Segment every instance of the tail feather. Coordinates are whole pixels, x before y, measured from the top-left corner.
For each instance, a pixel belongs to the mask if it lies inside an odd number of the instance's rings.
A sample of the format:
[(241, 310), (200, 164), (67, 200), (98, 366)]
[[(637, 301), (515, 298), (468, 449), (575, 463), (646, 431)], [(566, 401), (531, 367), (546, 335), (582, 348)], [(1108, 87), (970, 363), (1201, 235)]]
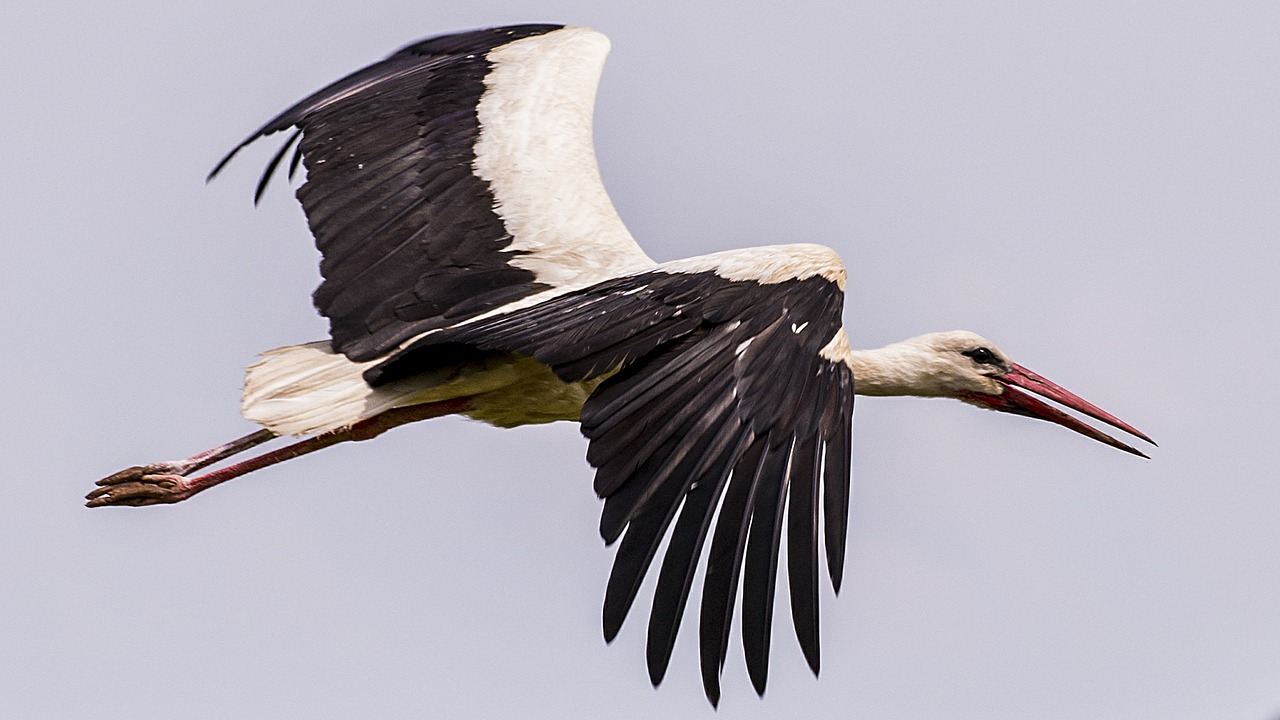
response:
[(261, 360), (247, 369), (242, 398), (242, 415), (279, 435), (300, 435), (313, 434), (346, 427), (393, 407), (418, 390), (413, 388), (370, 388), (361, 373), (376, 362), (353, 362), (332, 350), (328, 340), (301, 345), (282, 347), (263, 353)]

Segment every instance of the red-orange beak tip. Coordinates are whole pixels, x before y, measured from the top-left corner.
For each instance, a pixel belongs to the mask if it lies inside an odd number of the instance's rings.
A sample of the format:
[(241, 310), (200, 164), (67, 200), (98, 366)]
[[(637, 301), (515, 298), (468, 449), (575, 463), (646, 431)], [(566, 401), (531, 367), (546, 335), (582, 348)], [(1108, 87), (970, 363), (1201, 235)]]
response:
[(1148, 455), (1019, 389), (1023, 388), (1064, 406), (1117, 428), (1154, 446), (1155, 442), (1139, 430), (1056, 384), (1014, 363), (1011, 370), (996, 378), (1004, 387), (1004, 393), (994, 396), (974, 393), (966, 395), (964, 399), (997, 410), (1050, 421), (1103, 443), (1149, 460)]

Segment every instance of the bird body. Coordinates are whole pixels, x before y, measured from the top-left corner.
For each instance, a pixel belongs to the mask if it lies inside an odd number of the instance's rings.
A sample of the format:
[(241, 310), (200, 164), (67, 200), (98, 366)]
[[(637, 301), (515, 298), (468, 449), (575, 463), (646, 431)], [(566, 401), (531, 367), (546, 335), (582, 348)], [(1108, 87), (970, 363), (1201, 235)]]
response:
[(372, 388), (363, 380), (362, 371), (377, 362), (355, 363), (330, 349), (327, 340), (269, 351), (246, 372), (241, 414), (277, 435), (312, 435), (348, 427), (392, 408), (471, 397), (472, 401), (462, 415), (504, 428), (566, 420), (575, 422), (588, 395), (604, 378), (566, 382), (559, 379), (547, 366), (515, 353), (486, 356), (407, 378), (378, 388)]
[[(463, 397), (474, 398), (473, 406), (462, 414), (502, 427), (578, 419), (581, 407), (592, 390), (607, 376), (563, 382), (547, 366), (518, 353), (503, 353), (450, 361), (444, 366), (374, 387), (364, 381), (364, 373), (378, 366), (379, 360), (356, 362), (333, 350), (327, 340), (267, 351), (261, 361), (248, 368), (242, 398), (242, 415), (279, 435), (306, 435), (336, 430), (374, 416), (390, 408)], [(836, 252), (820, 245), (796, 244), (731, 250), (657, 265), (652, 262), (631, 276), (653, 273), (690, 276), (706, 273), (725, 280), (766, 286), (819, 276), (844, 289), (844, 268)], [(509, 316), (572, 292), (590, 290), (566, 284), (456, 324), (454, 330), (498, 316)], [(419, 341), (444, 331), (435, 328), (413, 339)], [(833, 356), (827, 359), (837, 363), (843, 359)]]
[[(758, 693), (766, 686), (774, 597), (784, 530), (792, 623), (809, 666), (819, 670), (818, 593), (820, 544), (834, 589), (841, 587), (849, 496), (849, 454), (854, 393), (956, 398), (981, 407), (1045, 419), (1135, 455), (1139, 451), (1031, 395), (1038, 395), (1147, 440), (1139, 431), (1012, 361), (982, 337), (967, 331), (926, 334), (875, 350), (852, 350), (842, 321), (846, 270), (834, 250), (815, 244), (771, 245), (656, 263), (634, 243), (601, 184), (591, 141), (591, 110), (609, 41), (595, 31), (552, 25), (524, 25), (465, 32), (421, 40), (308, 96), (252, 133), (214, 168), (211, 178), (242, 148), (262, 136), (294, 130), (265, 169), (255, 199), (296, 143), (289, 174), (304, 162), (307, 174), (297, 193), (322, 256), (315, 306), (330, 322), (330, 339), (271, 350), (247, 371), (241, 411), (264, 429), (188, 458), (129, 468), (97, 481), (89, 506), (175, 503), (236, 477), (340, 442), (369, 439), (395, 426), (457, 413), (503, 427), (566, 420), (579, 421), (603, 506), (599, 532), (618, 548), (605, 596), (602, 629), (607, 640), (617, 635), (665, 538), (649, 622), (647, 656), (651, 682), (663, 679), (704, 548), (706, 559), (698, 629), (703, 684), (709, 700), (718, 701), (732, 618), (739, 613), (748, 672)], [(200, 475), (195, 472), (283, 435), (306, 436), (292, 444)]]

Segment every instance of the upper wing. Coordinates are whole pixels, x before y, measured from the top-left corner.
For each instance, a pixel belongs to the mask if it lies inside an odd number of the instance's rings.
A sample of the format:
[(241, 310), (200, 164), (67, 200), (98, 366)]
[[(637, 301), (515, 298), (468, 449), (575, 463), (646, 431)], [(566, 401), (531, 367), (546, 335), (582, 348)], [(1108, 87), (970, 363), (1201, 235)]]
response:
[(777, 558), (785, 507), (793, 623), (812, 670), (818, 671), (818, 505), (822, 487), (829, 572), (837, 590), (840, 583), (847, 515), (853, 376), (842, 355), (847, 349), (841, 324), (843, 270), (834, 254), (823, 247), (796, 245), (731, 252), (668, 264), (562, 295), (535, 306), (479, 320), (419, 339), (364, 375), (375, 386), (425, 369), (445, 344), (524, 353), (550, 366), (565, 382), (610, 375), (587, 400), (581, 415), (582, 432), (591, 440), (587, 458), (596, 469), (595, 490), (605, 499), (600, 532), (609, 543), (622, 536), (605, 598), (604, 632), (612, 640), (629, 610), (662, 538), (679, 512), (661, 568), (649, 623), (648, 666), (655, 685), (665, 672), (701, 550), (715, 520), (701, 608), (700, 639), (703, 680), (708, 697), (716, 703), (739, 576), (743, 584), (743, 641), (750, 675), (759, 693), (765, 686)]
[(302, 158), (308, 177), (297, 193), (321, 254), (322, 283), (313, 296), (317, 309), (330, 320), (334, 348), (357, 362), (381, 356), (415, 334), (456, 323), (549, 288), (585, 284), (654, 265), (627, 233), (600, 181), (591, 140), (591, 123), (596, 86), (609, 45), (606, 37), (590, 30), (552, 25), (523, 25), (466, 32), (423, 40), (328, 86), (278, 115), (231, 151), (210, 174), (215, 176), (238, 150), (258, 138), (293, 127), (298, 128), (267, 167), (258, 188), (259, 196), (291, 146), (301, 137), (289, 174)]

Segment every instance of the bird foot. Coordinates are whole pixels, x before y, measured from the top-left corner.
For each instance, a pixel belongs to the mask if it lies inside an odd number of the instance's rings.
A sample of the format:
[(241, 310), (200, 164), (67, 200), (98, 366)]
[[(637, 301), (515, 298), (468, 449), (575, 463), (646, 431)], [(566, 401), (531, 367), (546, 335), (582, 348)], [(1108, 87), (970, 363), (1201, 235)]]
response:
[(151, 465), (131, 467), (99, 480), (95, 483), (98, 487), (86, 495), (86, 507), (119, 506), (142, 506), (180, 502), (195, 494), (196, 490), (186, 478), (179, 474), (182, 468), (177, 463), (156, 463)]

